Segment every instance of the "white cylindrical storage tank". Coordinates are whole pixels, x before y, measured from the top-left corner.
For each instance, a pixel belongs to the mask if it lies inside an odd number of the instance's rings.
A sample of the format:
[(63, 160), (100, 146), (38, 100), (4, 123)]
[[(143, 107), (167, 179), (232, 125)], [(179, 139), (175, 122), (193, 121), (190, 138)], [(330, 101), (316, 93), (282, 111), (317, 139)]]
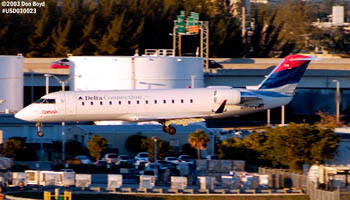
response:
[(17, 56), (0, 56), (0, 112), (14, 112), (18, 111), (23, 108), (23, 58), (22, 54)]
[(71, 67), (70, 76), (72, 77), (72, 81), (70, 81), (70, 86), (71, 90), (85, 91), (88, 90), (105, 90), (128, 89), (132, 89), (133, 81), (132, 82), (131, 63), (131, 57), (123, 56), (71, 56), (68, 58), (71, 62)]
[(198, 88), (204, 86), (203, 65), (203, 58), (197, 57), (179, 57), (157, 56), (139, 56), (135, 58), (135, 69), (136, 89), (144, 89), (151, 88), (149, 89), (168, 88), (183, 88), (188, 87), (192, 85), (192, 78), (194, 81), (194, 86)]
[(332, 21), (333, 25), (337, 25), (339, 26), (344, 25), (344, 6), (333, 6), (332, 9)]
[(192, 80), (195, 87), (203, 87), (204, 83), (203, 68), (203, 58), (195, 57), (146, 56), (71, 56), (68, 58), (71, 62), (71, 68), (70, 75), (73, 79), (70, 82), (70, 88), (73, 90), (80, 90), (84, 91), (89, 90), (111, 90), (134, 89), (148, 89), (171, 88), (184, 88), (192, 85)]

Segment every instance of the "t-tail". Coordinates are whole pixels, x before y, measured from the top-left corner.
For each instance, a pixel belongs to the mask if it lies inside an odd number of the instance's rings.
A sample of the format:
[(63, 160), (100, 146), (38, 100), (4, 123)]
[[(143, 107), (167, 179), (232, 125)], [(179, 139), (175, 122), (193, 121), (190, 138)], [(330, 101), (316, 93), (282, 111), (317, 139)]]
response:
[(291, 55), (284, 58), (282, 62), (274, 68), (272, 72), (268, 75), (266, 79), (262, 81), (260, 85), (253, 87), (247, 87), (247, 89), (251, 89), (267, 91), (272, 91), (279, 92), (284, 94), (293, 95), (298, 83), (302, 77), (311, 60), (315, 60), (315, 58), (310, 56), (298, 55)]

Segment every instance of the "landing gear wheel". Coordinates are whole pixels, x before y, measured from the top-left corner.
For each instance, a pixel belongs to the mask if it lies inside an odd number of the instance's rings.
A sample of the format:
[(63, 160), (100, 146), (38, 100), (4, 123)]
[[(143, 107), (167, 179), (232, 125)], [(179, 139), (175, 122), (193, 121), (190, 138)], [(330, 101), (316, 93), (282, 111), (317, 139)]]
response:
[(171, 126), (167, 126), (163, 125), (162, 128), (163, 132), (168, 133), (170, 135), (174, 135), (176, 133), (176, 129), (175, 128)]
[(163, 125), (162, 127), (162, 131), (166, 133), (169, 133), (169, 126), (167, 126)]
[(170, 135), (174, 135), (176, 133), (176, 129), (173, 127), (172, 126), (168, 126), (168, 130), (169, 128), (168, 132)]
[(38, 131), (38, 133), (37, 133), (39, 137), (43, 137), (44, 136), (43, 131)]

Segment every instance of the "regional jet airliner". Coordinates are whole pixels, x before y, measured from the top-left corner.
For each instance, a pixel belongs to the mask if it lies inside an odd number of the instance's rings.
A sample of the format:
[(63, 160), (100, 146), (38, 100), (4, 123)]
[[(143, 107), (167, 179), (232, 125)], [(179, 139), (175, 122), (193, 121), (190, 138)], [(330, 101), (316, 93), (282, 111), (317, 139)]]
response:
[(282, 62), (257, 86), (247, 86), (246, 89), (219, 86), (202, 88), (164, 89), (132, 90), (98, 91), (64, 91), (51, 93), (44, 96), (37, 101), (29, 105), (17, 113), (14, 117), (28, 121), (37, 122), (39, 136), (43, 135), (41, 128), (43, 122), (92, 121), (116, 121), (116, 120), (137, 122), (148, 121), (156, 121), (162, 124), (163, 131), (172, 135), (176, 133), (176, 129), (171, 124), (185, 125), (209, 119), (225, 118), (243, 115), (277, 107), (288, 104), (293, 98), (295, 89), (302, 76), (313, 57), (301, 55), (291, 55), (284, 58)]

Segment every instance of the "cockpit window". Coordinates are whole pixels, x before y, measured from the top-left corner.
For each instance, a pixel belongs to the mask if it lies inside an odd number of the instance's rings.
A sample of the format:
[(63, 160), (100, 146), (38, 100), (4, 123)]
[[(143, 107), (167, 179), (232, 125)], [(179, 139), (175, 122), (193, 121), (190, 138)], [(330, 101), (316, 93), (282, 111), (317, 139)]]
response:
[(42, 98), (38, 100), (34, 103), (43, 104), (55, 104), (55, 99), (44, 99)]

